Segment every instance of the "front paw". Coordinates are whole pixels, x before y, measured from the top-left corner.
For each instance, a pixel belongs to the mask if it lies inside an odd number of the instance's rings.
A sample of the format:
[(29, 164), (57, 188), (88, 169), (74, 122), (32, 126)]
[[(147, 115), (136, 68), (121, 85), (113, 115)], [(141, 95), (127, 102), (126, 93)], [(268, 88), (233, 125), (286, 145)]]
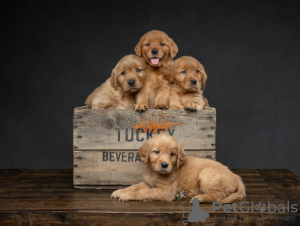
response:
[(202, 108), (204, 107), (199, 104), (191, 102), (190, 102), (186, 104), (185, 103), (184, 109), (187, 111), (192, 111), (190, 112), (197, 111), (204, 109)]
[(134, 106), (134, 110), (139, 111), (137, 112), (142, 112), (147, 110), (148, 108), (148, 106), (143, 104), (134, 104), (133, 108)]
[(119, 189), (119, 190), (114, 191), (111, 196), (113, 198), (118, 198), (127, 192), (123, 189)]
[(169, 105), (168, 104), (158, 103), (156, 104), (155, 105), (155, 109), (168, 110), (169, 109)]
[(133, 193), (134, 192), (129, 192), (122, 194), (119, 199), (119, 201), (127, 201), (134, 200)]

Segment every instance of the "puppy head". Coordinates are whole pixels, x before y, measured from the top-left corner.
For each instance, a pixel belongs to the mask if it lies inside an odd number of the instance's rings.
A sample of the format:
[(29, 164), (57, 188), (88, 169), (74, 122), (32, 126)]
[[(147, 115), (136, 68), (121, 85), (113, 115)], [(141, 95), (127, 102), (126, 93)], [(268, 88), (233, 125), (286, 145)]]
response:
[(198, 90), (202, 87), (201, 86), (205, 87), (206, 85), (207, 76), (205, 72), (204, 68), (201, 63), (194, 58), (188, 56), (184, 56), (179, 58), (174, 61), (174, 83), (186, 91), (194, 91)]
[(161, 31), (156, 30), (152, 30), (142, 36), (139, 42), (136, 46), (135, 49), (136, 55), (141, 56), (145, 59), (148, 64), (153, 67), (160, 67), (166, 62), (174, 58), (178, 52), (178, 48), (174, 41), (165, 33)]
[(135, 55), (131, 54), (126, 56), (125, 56), (120, 60), (116, 66), (112, 71), (110, 82), (111, 82), (111, 86), (116, 90), (119, 86), (120, 87), (126, 92), (132, 93), (136, 92), (141, 89), (141, 88), (146, 77), (146, 64), (144, 59)]
[(172, 172), (174, 168), (177, 169), (184, 163), (186, 155), (182, 146), (176, 141), (174, 137), (164, 134), (159, 134), (144, 143), (139, 150), (139, 154), (143, 162), (147, 164), (152, 170), (152, 171), (156, 172), (160, 174), (168, 174)]

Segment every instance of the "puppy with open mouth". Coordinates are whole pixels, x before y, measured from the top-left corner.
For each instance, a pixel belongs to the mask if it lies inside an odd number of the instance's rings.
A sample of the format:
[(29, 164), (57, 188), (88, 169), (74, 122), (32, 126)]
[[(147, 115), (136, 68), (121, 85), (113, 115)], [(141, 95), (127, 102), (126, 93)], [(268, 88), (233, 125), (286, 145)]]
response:
[(145, 84), (141, 90), (136, 96), (136, 103), (134, 106), (135, 110), (142, 112), (148, 109), (168, 109), (170, 102), (170, 85), (173, 81), (172, 70), (172, 61), (178, 52), (178, 48), (174, 41), (165, 33), (161, 31), (156, 30), (152, 30), (142, 36), (139, 42), (135, 48), (136, 55), (144, 58), (147, 64), (147, 76)]
[(184, 56), (175, 60), (173, 64), (173, 68), (174, 82), (171, 90), (170, 109), (177, 109), (191, 111), (197, 111), (209, 106), (207, 99), (203, 97), (203, 92), (201, 88), (206, 86), (207, 76), (203, 66), (199, 61), (192, 57), (188, 56)]
[(112, 71), (111, 76), (108, 80), (99, 87), (94, 90), (88, 97), (85, 103), (89, 108), (96, 109), (132, 109), (135, 102), (135, 95), (142, 87), (144, 83), (146, 76), (146, 64), (144, 59), (135, 55), (131, 54), (125, 56), (120, 60)]
[(202, 202), (214, 202), (218, 201), (222, 203), (229, 203), (243, 199), (246, 195), (245, 188), (241, 177), (235, 174), (226, 167), (217, 161), (186, 156), (184, 149), (172, 136), (164, 134), (159, 134), (144, 143), (139, 150), (139, 154), (145, 165), (145, 171), (143, 175), (144, 179), (141, 183), (131, 186), (125, 189), (120, 189), (112, 193), (111, 198), (117, 198), (121, 201), (137, 200), (150, 201), (158, 200), (163, 201), (173, 201), (178, 193), (184, 191), (186, 192), (185, 196), (197, 198)]

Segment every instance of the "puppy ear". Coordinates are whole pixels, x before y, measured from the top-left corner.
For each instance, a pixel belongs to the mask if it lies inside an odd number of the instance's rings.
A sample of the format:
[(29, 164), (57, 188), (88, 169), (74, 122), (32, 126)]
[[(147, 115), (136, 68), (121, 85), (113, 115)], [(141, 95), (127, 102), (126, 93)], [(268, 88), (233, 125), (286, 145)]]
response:
[(179, 169), (181, 165), (185, 162), (186, 156), (185, 152), (182, 145), (178, 145), (180, 146), (179, 149), (177, 161), (177, 169)]
[(202, 77), (201, 81), (204, 88), (206, 87), (207, 75), (204, 69), (204, 67), (201, 71)]
[(173, 61), (170, 61), (170, 63), (169, 61), (163, 69), (163, 73), (164, 77), (169, 83), (173, 83), (174, 79), (174, 65)]
[(139, 42), (136, 46), (134, 50), (137, 56), (141, 56), (141, 41), (139, 41)]
[(178, 51), (178, 47), (172, 39), (170, 37), (170, 56), (173, 58), (177, 55)]
[(117, 89), (117, 77), (116, 70), (115, 67), (112, 71), (110, 79), (110, 83), (113, 88), (116, 89)]
[(148, 153), (150, 149), (150, 145), (149, 141), (146, 141), (139, 149), (139, 154), (141, 158), (141, 160), (145, 163), (149, 162), (148, 161)]

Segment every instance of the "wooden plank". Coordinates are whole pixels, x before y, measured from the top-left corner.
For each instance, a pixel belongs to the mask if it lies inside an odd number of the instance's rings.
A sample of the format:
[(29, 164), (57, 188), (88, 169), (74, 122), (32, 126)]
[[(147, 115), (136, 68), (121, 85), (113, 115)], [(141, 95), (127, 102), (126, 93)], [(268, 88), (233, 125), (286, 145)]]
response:
[(115, 110), (89, 109), (75, 108), (74, 113), (74, 150), (107, 149), (138, 149), (146, 140), (159, 133), (166, 133), (172, 135), (187, 149), (214, 149), (215, 145), (216, 117), (216, 110), (213, 108), (196, 112), (189, 112), (177, 110), (169, 110), (165, 111), (157, 110), (151, 110), (141, 113), (131, 110)]
[(300, 178), (298, 177), (293, 173), (289, 170), (277, 169), (279, 170), (269, 169), (261, 169), (257, 171), (260, 173), (260, 177), (268, 183), (276, 193), (277, 195), (278, 196), (287, 200), (292, 201), (298, 205), (299, 208), (300, 206)]
[[(0, 225), (99, 225), (110, 225), (129, 224), (150, 225), (154, 224), (159, 225), (183, 225), (183, 214), (180, 205), (186, 200), (177, 200), (170, 202), (140, 202), (136, 201), (126, 202), (120, 202), (116, 199), (110, 197), (112, 190), (81, 190), (72, 188), (72, 170), (66, 170), (48, 171), (46, 170), (27, 170), (23, 173), (16, 176), (16, 171), (6, 172), (6, 177), (5, 182), (0, 181)], [(251, 201), (255, 205), (259, 202), (267, 203), (269, 201), (276, 206), (281, 205), (287, 205), (287, 200), (291, 203), (298, 203), (299, 185), (299, 178), (287, 170), (258, 170), (259, 174), (255, 176), (249, 170), (250, 186), (246, 185), (246, 189), (249, 196), (242, 201), (236, 203), (241, 206), (241, 210), (245, 211), (251, 207)], [(297, 213), (287, 212), (260, 213), (260, 211), (255, 209), (249, 213), (244, 213), (240, 211), (236, 213), (232, 211), (228, 213), (221, 209), (213, 211), (213, 204), (201, 204), (202, 211), (209, 212), (210, 216), (205, 222), (205, 224), (219, 225), (243, 224), (264, 225), (300, 225), (300, 214), (299, 209)], [(237, 174), (241, 175), (247, 172), (243, 170), (234, 170)], [(185, 207), (191, 208), (191, 203), (187, 202)], [(244, 179), (249, 176), (243, 176)]]
[[(96, 210), (92, 212), (70, 212), (66, 211), (44, 212), (33, 211), (23, 212), (14, 212), (0, 213), (0, 220), (2, 224), (7, 226), (12, 225), (139, 225), (143, 226), (154, 225), (186, 225), (186, 222), (182, 221), (187, 219), (183, 217), (183, 213), (157, 213), (139, 212), (127, 213), (129, 212), (121, 213), (100, 213)], [(299, 215), (295, 216), (294, 214), (288, 214), (284, 215), (279, 213), (269, 214), (260, 214), (254, 213), (249, 214), (241, 213), (210, 213), (210, 217), (205, 221), (205, 225), (285, 225), (299, 225)], [(189, 225), (199, 225), (199, 221), (198, 223), (189, 223)]]
[[(122, 149), (124, 150), (112, 151), (110, 150), (74, 151), (74, 180), (73, 178), (74, 185), (129, 185), (137, 183), (142, 180), (143, 166), (141, 162), (138, 154), (138, 150), (130, 150)], [(191, 151), (187, 150), (186, 153), (191, 156), (202, 158), (215, 158), (215, 150)]]

